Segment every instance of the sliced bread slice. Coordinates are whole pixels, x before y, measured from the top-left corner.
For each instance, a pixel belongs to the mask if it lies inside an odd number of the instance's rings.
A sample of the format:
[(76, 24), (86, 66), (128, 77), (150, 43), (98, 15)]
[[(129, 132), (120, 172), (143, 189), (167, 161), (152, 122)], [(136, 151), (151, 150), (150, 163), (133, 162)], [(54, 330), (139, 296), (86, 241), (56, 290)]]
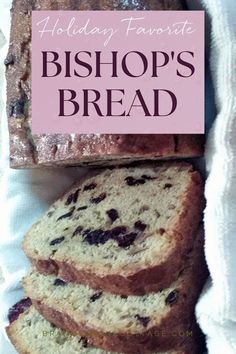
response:
[[(33, 306), (32, 306), (22, 314), (12, 323), (7, 328), (7, 333), (12, 343), (20, 354), (77, 354), (111, 354), (113, 353), (94, 348), (90, 345), (86, 337), (73, 336), (67, 332), (57, 328), (43, 318)], [(167, 352), (159, 352), (155, 354), (200, 354), (197, 350), (197, 345), (193, 338), (189, 338), (187, 342), (183, 343), (180, 348), (174, 349)]]
[(140, 295), (168, 287), (177, 277), (185, 262), (185, 255), (192, 246), (193, 240), (200, 220), (204, 202), (203, 191), (200, 175), (190, 164), (170, 162), (112, 169), (98, 170), (89, 175), (78, 183), (64, 196), (54, 203), (44, 216), (35, 224), (31, 228), (24, 239), (23, 247), (26, 254), (39, 271), (45, 274), (56, 274), (67, 281), (87, 284), (91, 287), (104, 290), (123, 295)]
[(185, 266), (178, 278), (170, 287), (159, 292), (140, 296), (122, 296), (100, 291), (95, 291), (87, 286), (73, 283), (67, 283), (53, 275), (47, 276), (39, 273), (34, 269), (23, 279), (23, 285), (26, 295), (31, 298), (33, 304), (46, 319), (57, 326), (74, 334), (87, 337), (94, 346), (107, 350), (125, 353), (143, 354), (159, 350), (169, 350), (177, 345), (182, 337), (185, 337), (190, 330), (193, 323), (194, 307), (206, 276), (206, 268), (203, 253), (203, 236), (199, 233)]

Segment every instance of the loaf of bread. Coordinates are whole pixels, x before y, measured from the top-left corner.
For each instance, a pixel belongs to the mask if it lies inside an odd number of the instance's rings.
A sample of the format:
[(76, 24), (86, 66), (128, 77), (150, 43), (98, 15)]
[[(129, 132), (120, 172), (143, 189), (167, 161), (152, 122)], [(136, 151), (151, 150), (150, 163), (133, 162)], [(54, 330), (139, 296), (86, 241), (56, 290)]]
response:
[(31, 228), (24, 239), (23, 247), (26, 254), (39, 271), (46, 274), (54, 273), (67, 281), (85, 283), (92, 287), (109, 291), (118, 294), (144, 294), (151, 291), (156, 291), (169, 286), (177, 277), (185, 262), (186, 255), (191, 248), (200, 219), (203, 208), (203, 189), (199, 173), (188, 163), (158, 163), (133, 167), (95, 170), (77, 184), (64, 196), (54, 203), (41, 219), (35, 224)]
[(7, 108), (10, 138), (10, 163), (13, 168), (29, 168), (43, 166), (68, 165), (85, 165), (89, 164), (102, 165), (126, 163), (132, 160), (174, 157), (186, 157), (201, 156), (203, 152), (203, 137), (196, 135), (77, 135), (73, 134), (58, 135), (33, 135), (31, 131), (32, 120), (31, 111), (31, 34), (31, 10), (171, 10), (182, 9), (181, 2), (177, 0), (147, 0), (125, 1), (105, 0), (93, 1), (84, 0), (80, 1), (68, 0), (13, 0), (11, 34), (9, 51), (5, 61), (7, 84)]
[[(86, 337), (73, 336), (67, 332), (57, 328), (45, 320), (32, 306), (22, 314), (13, 322), (7, 327), (7, 332), (9, 337), (19, 354), (111, 354), (113, 353), (94, 348), (90, 345)], [(177, 349), (174, 349), (167, 352), (156, 352), (156, 354), (200, 354), (197, 350), (198, 346), (194, 338), (190, 337)]]
[(87, 337), (94, 346), (107, 350), (124, 353), (141, 354), (161, 350), (169, 350), (178, 344), (182, 335), (190, 330), (193, 324), (194, 308), (206, 276), (206, 267), (203, 252), (203, 234), (199, 232), (192, 249), (189, 253), (184, 267), (176, 280), (167, 288), (159, 292), (140, 296), (121, 296), (102, 291), (96, 291), (84, 285), (72, 283), (67, 283), (63, 280), (53, 275), (42, 275), (34, 269), (23, 279), (23, 285), (26, 296), (30, 297), (34, 306), (46, 319), (60, 328), (73, 334)]

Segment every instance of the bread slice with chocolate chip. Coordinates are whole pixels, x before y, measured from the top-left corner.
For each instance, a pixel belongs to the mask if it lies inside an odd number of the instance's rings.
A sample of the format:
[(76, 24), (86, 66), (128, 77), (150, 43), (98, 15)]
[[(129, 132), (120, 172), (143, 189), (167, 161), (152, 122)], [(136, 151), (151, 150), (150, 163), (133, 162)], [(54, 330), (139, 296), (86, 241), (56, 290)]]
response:
[[(32, 306), (22, 314), (12, 323), (7, 328), (7, 333), (12, 343), (20, 354), (56, 354), (113, 354), (110, 352), (92, 347), (86, 337), (73, 336), (67, 332), (57, 328), (49, 322), (43, 318), (33, 306)], [(198, 347), (195, 338), (190, 337), (183, 343), (181, 343), (181, 347), (165, 352), (157, 352), (154, 354), (199, 354)]]
[(183, 268), (187, 254), (192, 245), (199, 224), (204, 203), (203, 188), (199, 173), (188, 163), (170, 162), (112, 169), (96, 170), (72, 187), (70, 191), (52, 205), (46, 213), (30, 230), (24, 239), (23, 247), (26, 254), (39, 271), (45, 274), (56, 274), (61, 278), (67, 281), (88, 284), (91, 288), (99, 289), (122, 295), (140, 295), (166, 288), (177, 278), (179, 271)]
[(199, 232), (192, 250), (189, 254), (184, 268), (176, 280), (169, 287), (158, 292), (140, 296), (121, 296), (102, 291), (96, 291), (85, 285), (72, 283), (67, 283), (54, 275), (42, 275), (34, 269), (23, 279), (23, 285), (26, 296), (30, 297), (35, 308), (49, 321), (58, 327), (73, 334), (88, 338), (92, 345), (105, 350), (131, 354), (140, 354), (152, 352), (169, 350), (179, 344), (181, 340), (186, 339), (187, 333), (191, 332), (194, 325), (194, 308), (207, 274), (203, 251), (203, 233)]

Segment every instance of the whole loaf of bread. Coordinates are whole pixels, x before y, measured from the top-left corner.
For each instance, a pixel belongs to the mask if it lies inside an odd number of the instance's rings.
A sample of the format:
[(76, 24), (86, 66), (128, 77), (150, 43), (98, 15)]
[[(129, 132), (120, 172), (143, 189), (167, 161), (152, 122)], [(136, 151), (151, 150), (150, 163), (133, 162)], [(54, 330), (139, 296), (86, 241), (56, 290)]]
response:
[(31, 131), (32, 116), (31, 110), (31, 10), (178, 10), (183, 8), (179, 0), (148, 0), (123, 1), (105, 0), (92, 1), (84, 0), (80, 1), (70, 0), (14, 0), (12, 10), (12, 21), (9, 52), (5, 61), (7, 84), (7, 108), (10, 138), (10, 166), (16, 168), (24, 168), (44, 166), (67, 165), (103, 165), (125, 163), (133, 160), (175, 157), (186, 157), (201, 156), (203, 149), (203, 137), (198, 135), (88, 135), (66, 134), (33, 135)]

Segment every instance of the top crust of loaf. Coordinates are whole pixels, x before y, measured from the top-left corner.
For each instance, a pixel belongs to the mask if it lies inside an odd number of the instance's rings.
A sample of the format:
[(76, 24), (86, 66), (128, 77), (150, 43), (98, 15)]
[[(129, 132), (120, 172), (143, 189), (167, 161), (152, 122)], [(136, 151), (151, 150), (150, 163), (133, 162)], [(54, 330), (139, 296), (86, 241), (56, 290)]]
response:
[[(152, 291), (156, 291), (169, 285), (176, 277), (184, 262), (184, 255), (188, 250), (194, 238), (200, 219), (204, 203), (203, 190), (199, 173), (193, 170), (191, 164), (181, 163), (156, 164), (134, 167), (103, 170), (90, 174), (78, 183), (63, 197), (58, 200), (36, 224), (31, 227), (24, 240), (24, 250), (26, 254), (41, 272), (48, 274), (57, 273), (68, 281), (82, 282), (94, 287), (121, 294), (141, 294)], [(109, 215), (113, 213), (118, 215)]]
[(128, 2), (108, 0), (93, 1), (51, 0), (14, 0), (12, 11), (12, 22), (10, 44), (8, 55), (6, 59), (7, 95), (7, 108), (10, 137), (10, 163), (13, 168), (30, 168), (43, 166), (70, 165), (93, 165), (124, 164), (132, 160), (175, 157), (194, 157), (201, 156), (203, 152), (203, 136), (195, 135), (80, 135), (75, 134), (31, 135), (31, 64), (30, 60), (31, 42), (31, 10), (38, 10), (115, 10), (158, 10), (181, 9), (182, 7), (179, 1), (159, 0), (160, 1), (141, 0)]

